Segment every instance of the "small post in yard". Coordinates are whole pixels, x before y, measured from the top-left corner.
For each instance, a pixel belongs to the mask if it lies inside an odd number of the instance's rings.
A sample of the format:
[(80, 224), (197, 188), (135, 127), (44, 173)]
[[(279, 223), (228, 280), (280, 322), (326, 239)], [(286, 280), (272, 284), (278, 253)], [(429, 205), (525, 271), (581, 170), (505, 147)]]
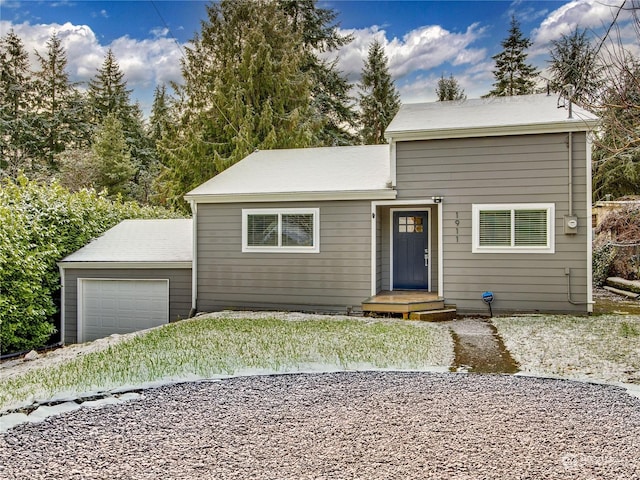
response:
[(488, 292), (483, 292), (482, 297), (483, 302), (487, 304), (489, 307), (490, 313), (490, 317), (492, 317), (492, 309), (491, 304), (494, 300), (494, 296), (493, 292), (486, 291)]

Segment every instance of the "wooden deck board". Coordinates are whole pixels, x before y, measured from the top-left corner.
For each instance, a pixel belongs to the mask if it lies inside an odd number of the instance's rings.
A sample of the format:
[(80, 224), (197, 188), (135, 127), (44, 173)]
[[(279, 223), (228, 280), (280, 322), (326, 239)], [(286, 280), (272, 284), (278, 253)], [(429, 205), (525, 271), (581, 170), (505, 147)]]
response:
[(435, 310), (444, 308), (444, 299), (439, 297), (437, 293), (422, 291), (383, 291), (362, 302), (362, 311), (388, 313), (400, 313), (407, 314), (411, 312), (431, 310)]

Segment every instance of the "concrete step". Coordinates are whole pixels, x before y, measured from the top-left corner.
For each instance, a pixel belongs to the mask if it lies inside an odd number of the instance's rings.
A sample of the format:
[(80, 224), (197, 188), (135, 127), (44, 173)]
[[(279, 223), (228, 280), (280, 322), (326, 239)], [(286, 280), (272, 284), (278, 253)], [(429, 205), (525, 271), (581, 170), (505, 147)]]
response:
[(433, 321), (433, 322), (453, 320), (457, 317), (457, 308), (454, 306), (446, 306), (449, 308), (443, 308), (435, 310), (429, 310), (413, 312), (409, 313), (409, 319), (412, 320)]

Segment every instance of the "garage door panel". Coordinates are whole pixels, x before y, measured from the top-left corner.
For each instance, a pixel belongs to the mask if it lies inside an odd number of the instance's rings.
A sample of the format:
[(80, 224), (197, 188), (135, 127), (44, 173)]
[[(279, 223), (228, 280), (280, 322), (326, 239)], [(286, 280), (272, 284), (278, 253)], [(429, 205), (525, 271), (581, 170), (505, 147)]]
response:
[(168, 295), (168, 280), (98, 280), (82, 279), (82, 306), (79, 314), (81, 322), (82, 335), (80, 341), (88, 341), (107, 336), (115, 333), (120, 334), (130, 333), (168, 323), (169, 302)]

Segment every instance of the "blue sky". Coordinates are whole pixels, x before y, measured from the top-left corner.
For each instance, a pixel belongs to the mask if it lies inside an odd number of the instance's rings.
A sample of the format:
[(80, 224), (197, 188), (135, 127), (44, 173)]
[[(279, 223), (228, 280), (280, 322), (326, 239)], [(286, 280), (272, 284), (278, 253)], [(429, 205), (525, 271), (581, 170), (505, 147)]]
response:
[[(600, 36), (623, 0), (515, 1), (372, 1), (318, 0), (318, 5), (336, 10), (341, 30), (354, 36), (354, 41), (332, 57), (337, 57), (339, 68), (355, 83), (358, 79), (368, 46), (374, 38), (385, 44), (391, 72), (404, 102), (433, 101), (437, 79), (442, 75), (455, 75), (471, 99), (486, 93), (491, 89), (493, 61), (491, 57), (500, 51), (500, 43), (507, 35), (511, 16), (515, 14), (523, 31), (534, 43), (529, 52), (529, 60), (544, 72), (550, 42), (578, 25)], [(35, 1), (0, 0), (0, 34), (5, 35), (12, 27), (32, 54), (35, 49), (44, 53), (46, 40), (53, 31), (57, 32), (67, 50), (71, 77), (77, 81), (87, 81), (101, 64), (107, 48), (112, 48), (137, 101), (148, 112), (155, 84), (168, 81), (180, 81), (180, 59), (182, 54), (177, 42), (183, 47), (200, 28), (200, 21), (206, 18), (205, 2), (197, 0), (111, 1), (55, 0)]]

